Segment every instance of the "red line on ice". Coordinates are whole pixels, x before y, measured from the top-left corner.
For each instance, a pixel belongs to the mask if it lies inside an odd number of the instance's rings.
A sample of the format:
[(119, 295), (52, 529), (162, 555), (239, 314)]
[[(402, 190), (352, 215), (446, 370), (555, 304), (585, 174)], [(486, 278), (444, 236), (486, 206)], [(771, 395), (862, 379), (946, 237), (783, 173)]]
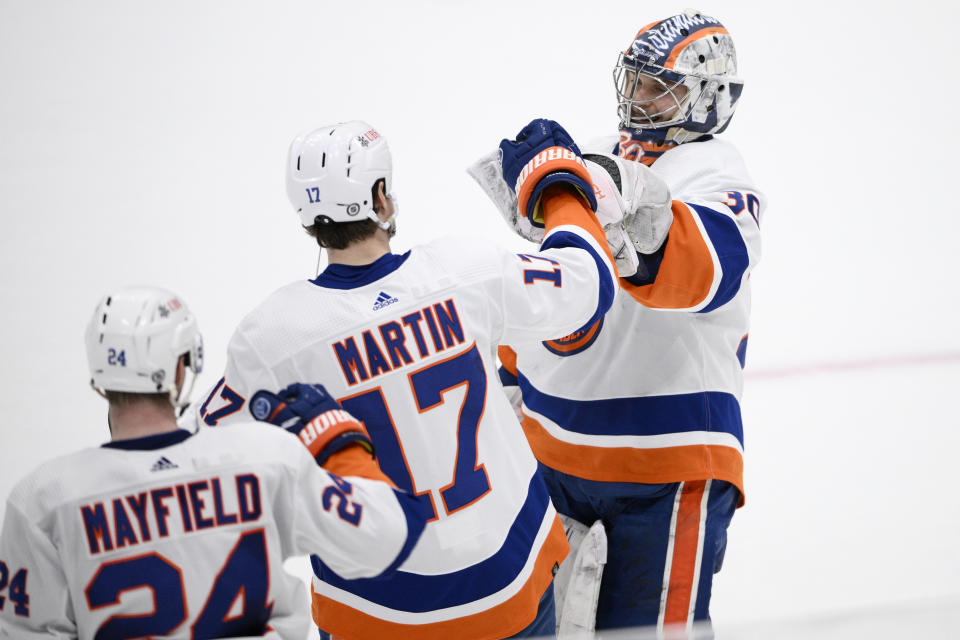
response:
[(768, 379), (807, 375), (887, 368), (906, 367), (955, 362), (960, 362), (960, 352), (946, 352), (937, 354), (927, 354), (907, 355), (845, 361), (816, 363), (781, 368), (753, 369), (748, 368), (745, 372), (745, 379)]

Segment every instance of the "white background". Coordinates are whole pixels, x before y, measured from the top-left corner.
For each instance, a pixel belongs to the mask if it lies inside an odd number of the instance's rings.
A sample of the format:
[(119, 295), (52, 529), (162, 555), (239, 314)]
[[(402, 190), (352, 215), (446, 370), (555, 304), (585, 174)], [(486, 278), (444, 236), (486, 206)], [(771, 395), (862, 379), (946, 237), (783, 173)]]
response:
[[(685, 6), (635, 1), (327, 2), (0, 0), (0, 268), (2, 275), (0, 495), (41, 460), (106, 440), (105, 403), (88, 389), (82, 331), (101, 294), (124, 285), (158, 284), (180, 293), (197, 315), (207, 343), (207, 368), (197, 387), (205, 388), (219, 377), (230, 332), (243, 315), (274, 287), (314, 273), (318, 253), (285, 200), (283, 165), (288, 142), (301, 131), (347, 119), (365, 118), (387, 136), (395, 158), (394, 188), (402, 209), (396, 252), (442, 234), (466, 233), (518, 244), (462, 168), (535, 117), (553, 117), (579, 139), (614, 133), (618, 123), (610, 70), (638, 28)], [(955, 3), (820, 0), (798, 4), (720, 1), (698, 7), (722, 20), (735, 38), (746, 88), (726, 137), (737, 144), (770, 203), (764, 223), (764, 256), (753, 277), (754, 307), (745, 396), (747, 506), (733, 520), (725, 568), (716, 580), (712, 611), (719, 626), (877, 610), (927, 601), (960, 603), (960, 503), (954, 483), (960, 429), (955, 402), (960, 374), (955, 251), (960, 222), (954, 197), (958, 133), (953, 39), (960, 11)]]

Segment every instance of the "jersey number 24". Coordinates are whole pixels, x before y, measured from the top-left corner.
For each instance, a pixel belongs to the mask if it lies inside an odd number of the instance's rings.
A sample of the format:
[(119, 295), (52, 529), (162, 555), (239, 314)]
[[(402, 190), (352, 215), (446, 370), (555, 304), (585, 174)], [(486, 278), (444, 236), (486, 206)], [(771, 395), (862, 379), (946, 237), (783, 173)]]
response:
[[(97, 630), (94, 640), (123, 640), (156, 636), (170, 635), (186, 621), (188, 614), (182, 569), (159, 553), (154, 552), (102, 563), (84, 591), (88, 607), (92, 610), (118, 605), (124, 591), (146, 587), (153, 592), (155, 606), (153, 612), (140, 615), (130, 615), (126, 612), (109, 617)], [(191, 639), (196, 640), (239, 636), (262, 635), (273, 605), (267, 603), (269, 583), (265, 532), (262, 528), (243, 533), (219, 572), (201, 612), (191, 627)], [(242, 594), (243, 610), (238, 614), (231, 609)]]

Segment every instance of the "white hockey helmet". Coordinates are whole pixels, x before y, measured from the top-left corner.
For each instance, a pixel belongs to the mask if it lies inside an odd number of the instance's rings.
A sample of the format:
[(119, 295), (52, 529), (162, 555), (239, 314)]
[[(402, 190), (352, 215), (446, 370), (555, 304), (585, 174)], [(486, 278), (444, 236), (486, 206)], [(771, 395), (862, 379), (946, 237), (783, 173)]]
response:
[(286, 183), (288, 196), (303, 225), (310, 226), (318, 222), (324, 224), (361, 221), (367, 217), (386, 230), (390, 225), (382, 222), (374, 211), (373, 188), (378, 180), (384, 179), (384, 193), (390, 196), (392, 181), (392, 159), (386, 139), (365, 121), (355, 120), (323, 127), (297, 136), (290, 145), (288, 158)]
[(178, 393), (176, 382), (177, 363), (181, 355), (187, 355), (185, 365), (194, 374), (192, 382), (202, 369), (203, 357), (202, 339), (195, 318), (184, 303), (172, 292), (156, 287), (138, 287), (124, 289), (107, 295), (99, 302), (87, 327), (85, 339), (92, 386), (100, 392), (111, 391), (134, 393), (170, 393), (172, 403), (176, 406), (185, 406), (190, 391)]

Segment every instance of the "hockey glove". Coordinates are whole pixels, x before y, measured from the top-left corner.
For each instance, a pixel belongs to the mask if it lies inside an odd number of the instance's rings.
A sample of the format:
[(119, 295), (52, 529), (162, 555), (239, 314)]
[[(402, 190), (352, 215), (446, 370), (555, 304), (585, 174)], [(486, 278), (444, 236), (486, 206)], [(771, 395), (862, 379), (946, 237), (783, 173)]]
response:
[[(626, 160), (613, 154), (587, 154), (584, 158), (598, 188), (604, 192), (612, 192), (615, 197), (616, 205), (622, 213), (623, 226), (637, 252), (644, 254), (653, 254), (663, 245), (673, 221), (672, 202), (669, 186), (652, 169), (638, 162)], [(597, 213), (599, 221), (607, 228), (603, 210), (607, 203), (602, 203)]]
[(255, 419), (277, 425), (298, 436), (321, 466), (330, 456), (352, 444), (358, 444), (374, 455), (373, 444), (363, 424), (343, 409), (321, 384), (293, 383), (276, 394), (266, 390), (257, 391), (253, 396), (249, 405), (251, 413)]
[[(585, 165), (590, 173), (597, 203), (596, 216), (604, 231), (609, 248), (615, 260), (619, 277), (631, 277), (637, 272), (640, 262), (631, 239), (624, 224), (623, 203), (620, 194), (620, 187), (615, 184), (608, 166), (600, 164), (598, 156), (585, 156)], [(541, 244), (545, 235), (545, 228), (534, 226), (526, 216), (520, 213), (517, 196), (503, 179), (497, 150), (480, 158), (467, 168), (467, 172), (484, 191), (513, 231), (523, 238), (536, 244)], [(614, 168), (618, 180), (620, 173)]]
[(556, 122), (544, 119), (535, 119), (520, 131), (515, 140), (502, 140), (499, 147), (499, 157), (503, 178), (517, 195), (519, 211), (535, 226), (544, 227), (543, 215), (539, 208), (540, 198), (544, 190), (552, 184), (567, 183), (575, 187), (592, 211), (596, 211), (597, 203), (589, 173), (586, 169), (579, 149), (567, 132)]

